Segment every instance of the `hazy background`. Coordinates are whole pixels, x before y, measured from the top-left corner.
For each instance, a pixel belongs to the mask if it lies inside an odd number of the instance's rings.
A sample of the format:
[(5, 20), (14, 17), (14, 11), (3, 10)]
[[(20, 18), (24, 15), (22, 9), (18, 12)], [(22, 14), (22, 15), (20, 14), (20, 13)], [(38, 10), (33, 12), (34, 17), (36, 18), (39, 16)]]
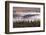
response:
[(32, 19), (32, 21), (36, 20), (40, 20), (40, 8), (30, 7), (13, 7), (13, 22), (18, 21), (31, 21)]

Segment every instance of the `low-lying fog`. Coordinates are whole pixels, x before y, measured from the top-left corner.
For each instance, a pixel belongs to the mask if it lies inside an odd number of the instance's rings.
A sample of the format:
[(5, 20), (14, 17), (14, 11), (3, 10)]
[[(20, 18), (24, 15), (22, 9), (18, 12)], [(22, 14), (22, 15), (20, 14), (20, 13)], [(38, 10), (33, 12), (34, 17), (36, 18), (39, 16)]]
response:
[(13, 20), (13, 22), (20, 21), (30, 21), (33, 20), (31, 21), (38, 20), (40, 19), (40, 13), (25, 13), (15, 14), (14, 12), (13, 17), (14, 15)]

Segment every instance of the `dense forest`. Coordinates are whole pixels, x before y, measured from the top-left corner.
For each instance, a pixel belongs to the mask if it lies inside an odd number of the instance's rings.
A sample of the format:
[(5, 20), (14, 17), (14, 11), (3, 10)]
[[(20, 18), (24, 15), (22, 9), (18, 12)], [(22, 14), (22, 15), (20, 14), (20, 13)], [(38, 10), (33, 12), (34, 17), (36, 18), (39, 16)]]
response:
[(35, 21), (37, 20), (33, 21), (29, 21), (31, 22), (27, 21), (20, 21), (16, 22), (18, 21), (14, 22), (13, 23), (13, 28), (24, 27), (40, 27), (40, 20)]

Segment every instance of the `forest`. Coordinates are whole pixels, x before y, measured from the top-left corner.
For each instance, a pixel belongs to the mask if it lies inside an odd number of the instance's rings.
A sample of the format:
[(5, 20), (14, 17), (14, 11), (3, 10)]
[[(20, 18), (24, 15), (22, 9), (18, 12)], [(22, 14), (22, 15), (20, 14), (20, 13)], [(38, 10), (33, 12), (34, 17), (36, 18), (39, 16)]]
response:
[(17, 22), (13, 22), (13, 28), (24, 27), (40, 27), (40, 20), (36, 20), (34, 21), (29, 21), (31, 22), (27, 21), (17, 21), (19, 22), (15, 21)]

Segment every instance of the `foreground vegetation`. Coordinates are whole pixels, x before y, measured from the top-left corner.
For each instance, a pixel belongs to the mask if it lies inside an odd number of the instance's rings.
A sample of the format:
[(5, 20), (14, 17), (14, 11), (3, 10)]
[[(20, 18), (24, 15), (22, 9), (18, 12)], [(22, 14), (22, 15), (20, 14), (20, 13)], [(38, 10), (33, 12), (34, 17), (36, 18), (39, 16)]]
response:
[(15, 22), (13, 24), (13, 28), (17, 27), (15, 28), (20, 27), (40, 27), (40, 20), (36, 20), (38, 21), (32, 21), (28, 22), (30, 21), (27, 22), (27, 21)]

